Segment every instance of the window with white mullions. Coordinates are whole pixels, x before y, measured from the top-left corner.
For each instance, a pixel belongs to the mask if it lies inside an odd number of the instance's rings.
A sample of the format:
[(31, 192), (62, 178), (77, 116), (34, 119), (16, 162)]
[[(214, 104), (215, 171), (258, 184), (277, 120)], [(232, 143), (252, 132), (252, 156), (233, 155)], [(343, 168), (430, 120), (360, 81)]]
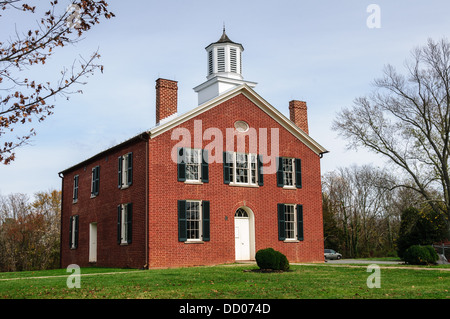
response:
[(200, 149), (191, 149), (187, 148), (185, 149), (186, 155), (185, 153), (186, 167), (186, 180), (191, 181), (199, 181), (200, 179), (201, 159), (201, 155), (202, 153)]
[(177, 177), (178, 181), (190, 183), (207, 183), (209, 180), (208, 155), (208, 151), (204, 149), (196, 149), (186, 148), (178, 148), (177, 167)]
[(187, 236), (187, 240), (201, 240), (201, 205), (200, 201), (186, 201), (186, 210)]
[(295, 205), (291, 205), (286, 204), (284, 207), (285, 228), (285, 238), (288, 239), (296, 239), (296, 222)]
[(257, 156), (254, 154), (232, 153), (230, 157), (229, 170), (230, 182), (236, 184), (241, 184), (256, 185), (258, 180), (257, 177), (258, 172), (257, 167)]
[(283, 166), (282, 164), (283, 174), (283, 181), (285, 186), (294, 186), (294, 172), (295, 174), (294, 167), (294, 159), (292, 158), (283, 158), (282, 160)]

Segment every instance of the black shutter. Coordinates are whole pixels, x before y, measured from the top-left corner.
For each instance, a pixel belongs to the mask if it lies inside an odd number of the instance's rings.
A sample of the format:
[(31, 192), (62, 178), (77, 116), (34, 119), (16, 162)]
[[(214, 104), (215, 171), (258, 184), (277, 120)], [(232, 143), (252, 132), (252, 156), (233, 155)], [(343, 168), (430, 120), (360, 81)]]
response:
[(223, 152), (223, 164), (224, 182), (226, 184), (230, 184), (230, 165), (228, 152)]
[(285, 205), (283, 204), (277, 204), (278, 216), (278, 234), (279, 240), (284, 240), (286, 239), (285, 230)]
[(118, 205), (117, 208), (117, 242), (120, 246), (121, 242), (121, 231), (122, 213), (122, 205)]
[(205, 183), (209, 182), (209, 176), (208, 157), (208, 151), (206, 150), (202, 150), (202, 155), (201, 174), (201, 181)]
[(184, 200), (178, 200), (178, 240), (184, 243), (187, 239), (187, 230), (186, 209), (186, 201)]
[(123, 181), (122, 180), (122, 173), (123, 161), (123, 157), (121, 156), (119, 157), (118, 158), (118, 188), (121, 188), (122, 186)]
[(295, 177), (296, 187), (298, 188), (302, 188), (302, 182), (301, 165), (301, 159), (295, 159)]
[(264, 185), (263, 174), (263, 155), (258, 155), (257, 157), (257, 161), (258, 179), (258, 184), (259, 186), (263, 186)]
[(284, 186), (283, 175), (282, 159), (281, 157), (277, 157), (276, 159), (277, 163), (277, 174), (276, 172), (277, 178), (277, 185), (278, 187), (282, 187)]
[(100, 174), (99, 176), (100, 166), (97, 166), (93, 168), (92, 173), (92, 195), (96, 196), (97, 195), (99, 194), (99, 180)]
[(75, 235), (74, 237), (75, 243), (74, 247), (77, 248), (78, 246), (78, 242), (79, 226), (79, 216), (77, 215), (74, 216), (75, 226)]
[(127, 204), (127, 219), (126, 223), (127, 231), (127, 243), (130, 244), (132, 243), (132, 203), (128, 203), (130, 204)]
[(131, 185), (132, 183), (132, 178), (133, 158), (133, 153), (128, 153), (127, 156), (128, 160), (127, 173), (127, 185)]
[(185, 154), (185, 149), (183, 148), (178, 148), (177, 162), (178, 180), (183, 182), (186, 181), (186, 173)]
[(95, 193), (95, 168), (96, 167), (92, 168), (92, 172), (91, 181), (92, 182), (91, 189), (91, 195), (92, 197)]
[(71, 250), (72, 246), (72, 232), (74, 219), (72, 215), (70, 218), (69, 227), (70, 225), (69, 234), (69, 247)]
[(298, 204), (297, 207), (297, 234), (298, 240), (303, 241), (304, 237), (303, 230), (303, 206)]
[(203, 201), (202, 204), (202, 219), (203, 237), (203, 241), (210, 241), (210, 202), (208, 201)]
[(79, 175), (75, 175), (74, 178), (74, 186), (73, 197), (73, 201), (76, 202), (78, 198), (78, 187), (79, 179)]

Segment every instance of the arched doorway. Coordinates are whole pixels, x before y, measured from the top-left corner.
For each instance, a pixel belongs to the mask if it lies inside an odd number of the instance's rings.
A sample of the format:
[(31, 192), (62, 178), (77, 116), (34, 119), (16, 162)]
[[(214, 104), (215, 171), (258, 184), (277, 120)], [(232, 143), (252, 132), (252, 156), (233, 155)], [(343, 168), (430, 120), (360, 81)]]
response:
[(252, 211), (247, 207), (241, 207), (236, 210), (234, 218), (235, 232), (235, 260), (253, 260), (254, 258), (255, 237), (254, 232), (254, 216)]

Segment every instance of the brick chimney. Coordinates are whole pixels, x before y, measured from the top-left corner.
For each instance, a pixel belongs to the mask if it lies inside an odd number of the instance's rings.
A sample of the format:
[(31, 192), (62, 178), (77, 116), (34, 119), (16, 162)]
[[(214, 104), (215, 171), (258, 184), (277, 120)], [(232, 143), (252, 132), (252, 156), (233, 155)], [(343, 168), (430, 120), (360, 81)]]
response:
[(177, 113), (177, 92), (178, 88), (177, 85), (177, 81), (174, 81), (160, 78), (156, 80), (156, 124), (159, 124), (160, 121), (169, 116)]
[(289, 102), (290, 120), (306, 133), (309, 134), (308, 129), (307, 108), (306, 102), (303, 101), (293, 100)]

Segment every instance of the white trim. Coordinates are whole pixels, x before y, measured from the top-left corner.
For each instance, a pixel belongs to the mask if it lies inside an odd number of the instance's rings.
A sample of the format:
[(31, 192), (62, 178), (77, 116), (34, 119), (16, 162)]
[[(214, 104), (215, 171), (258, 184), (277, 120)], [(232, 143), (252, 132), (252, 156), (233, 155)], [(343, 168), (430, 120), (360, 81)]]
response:
[[(185, 244), (186, 243), (202, 243), (203, 241), (203, 201), (201, 200), (186, 200), (186, 204), (189, 202), (197, 202), (199, 206), (198, 205), (199, 209), (198, 214), (199, 212), (198, 221), (198, 226), (199, 238), (192, 238), (194, 239), (186, 238)], [(187, 206), (186, 209), (186, 234), (188, 238), (188, 223), (187, 210)]]
[[(202, 183), (202, 178), (201, 174), (202, 170), (202, 160), (203, 150), (201, 149), (184, 147), (185, 154), (183, 154), (185, 167), (185, 176), (186, 178), (185, 183), (190, 183), (195, 184)], [(195, 166), (197, 167), (197, 179), (188, 179), (188, 165)], [(188, 161), (188, 151), (190, 156), (193, 152), (194, 153), (194, 157), (196, 157), (197, 163), (193, 162)]]
[(248, 98), (272, 118), (318, 155), (329, 152), (325, 148), (318, 143), (286, 117), (261, 97), (245, 83), (224, 93), (201, 105), (165, 123), (153, 128), (149, 132), (151, 140), (152, 139), (189, 120), (203, 113), (228, 100), (240, 94), (242, 94)]

